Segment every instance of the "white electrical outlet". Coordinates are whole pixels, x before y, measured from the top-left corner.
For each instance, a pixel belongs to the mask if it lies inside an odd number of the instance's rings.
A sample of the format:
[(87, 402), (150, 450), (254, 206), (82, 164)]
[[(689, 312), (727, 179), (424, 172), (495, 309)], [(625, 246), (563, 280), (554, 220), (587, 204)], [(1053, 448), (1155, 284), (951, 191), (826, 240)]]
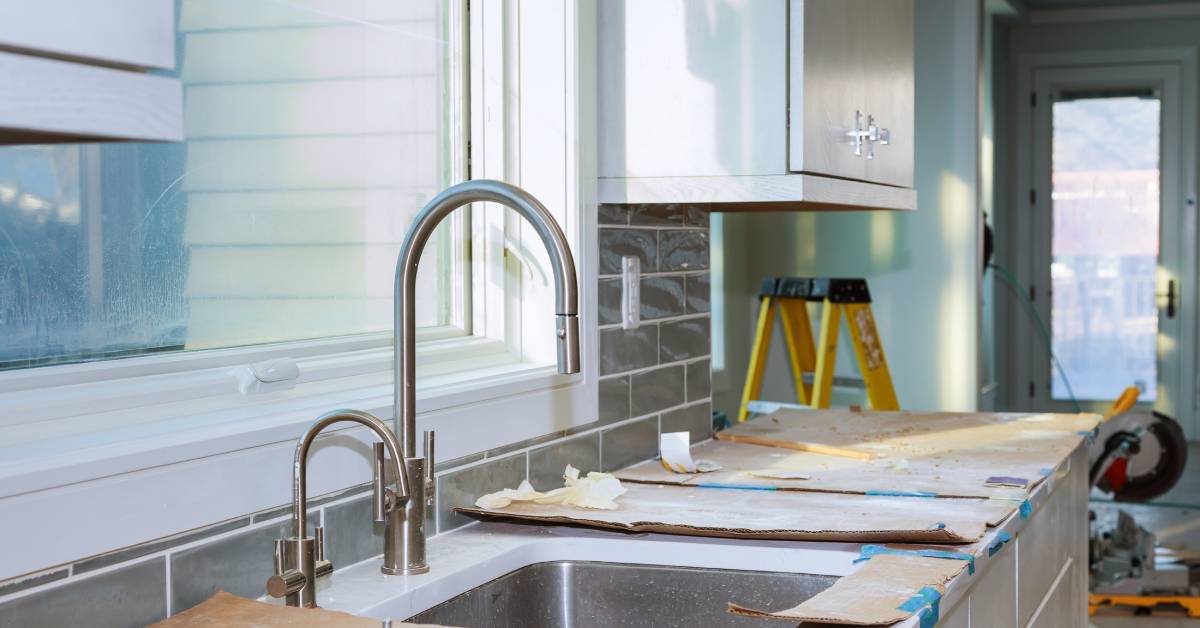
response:
[(633, 256), (622, 256), (622, 328), (627, 329), (633, 329), (638, 327), (640, 323), (640, 258)]

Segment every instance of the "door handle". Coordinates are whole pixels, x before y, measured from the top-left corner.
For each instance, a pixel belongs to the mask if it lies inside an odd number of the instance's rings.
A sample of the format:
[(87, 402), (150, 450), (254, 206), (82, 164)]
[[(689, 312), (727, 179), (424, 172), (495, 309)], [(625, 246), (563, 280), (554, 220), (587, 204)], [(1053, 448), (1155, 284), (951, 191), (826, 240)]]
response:
[(1167, 318), (1172, 319), (1176, 317), (1176, 289), (1174, 280), (1169, 280), (1166, 294), (1160, 293), (1156, 296), (1161, 297), (1165, 297), (1167, 301), (1166, 308), (1166, 314)]

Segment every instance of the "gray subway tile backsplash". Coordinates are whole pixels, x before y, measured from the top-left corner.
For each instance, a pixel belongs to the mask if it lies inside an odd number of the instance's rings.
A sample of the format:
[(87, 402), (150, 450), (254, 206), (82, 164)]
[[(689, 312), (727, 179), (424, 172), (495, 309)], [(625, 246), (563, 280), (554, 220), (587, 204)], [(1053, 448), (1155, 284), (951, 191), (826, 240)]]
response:
[(494, 460), (487, 460), (474, 466), (442, 475), (437, 478), (437, 487), (438, 533), (444, 533), (470, 523), (473, 519), (452, 510), (457, 507), (471, 507), (480, 496), (507, 488), (515, 488), (527, 477), (526, 454), (521, 453)]
[(629, 225), (655, 226), (681, 226), (685, 224), (687, 213), (686, 206), (676, 204), (636, 205), (629, 210)]
[(631, 375), (631, 416), (641, 416), (685, 403), (685, 365), (673, 365)]
[(618, 278), (606, 278), (598, 280), (597, 301), (597, 315), (599, 325), (607, 325), (622, 323), (622, 280)]
[[(568, 462), (583, 472), (614, 469), (655, 457), (661, 431), (689, 430), (694, 442), (711, 436), (709, 338), (708, 210), (700, 205), (640, 206), (602, 205), (597, 212), (600, 275), (619, 274), (621, 255), (636, 255), (643, 263), (641, 325), (631, 331), (612, 326), (601, 330), (598, 355), (584, 357), (598, 361), (601, 376), (595, 422), (437, 464), (436, 507), (429, 509), (426, 525), (429, 535), (451, 531), (474, 519), (451, 512), (454, 507), (471, 505), (484, 493), (517, 486), (527, 476), (539, 490), (561, 486), (561, 473)], [(261, 596), (272, 569), (274, 539), (290, 536), (290, 503), (206, 527), (75, 562), (72, 570), (64, 566), (0, 583), (0, 597), (22, 593), (0, 604), (0, 626), (86, 624), (90, 626), (144, 625), (202, 602), (219, 589), (250, 597)], [(310, 530), (324, 520), (328, 556), (339, 569), (382, 553), (381, 526), (372, 522), (369, 485), (363, 484), (310, 500)], [(598, 324), (609, 327), (620, 322), (620, 278), (598, 278)], [(168, 605), (168, 563), (171, 595)]]
[(90, 628), (124, 628), (151, 624), (167, 616), (166, 568), (164, 558), (160, 557), (103, 573), (65, 580), (59, 585), (38, 593), (25, 596), (0, 604), (0, 628), (16, 628), (48, 626), (86, 626)]
[(600, 254), (599, 265), (599, 273), (603, 275), (621, 274), (622, 268), (622, 257), (633, 256), (639, 258), (641, 273), (657, 272), (658, 268), (658, 251), (657, 232), (653, 230), (637, 229), (611, 228), (602, 227), (598, 229)]
[(686, 313), (691, 314), (709, 312), (711, 307), (711, 296), (710, 273), (704, 273), (685, 276)]
[[(203, 602), (219, 590), (254, 599), (265, 594), (265, 583), (273, 572), (275, 539), (293, 537), (291, 520), (256, 527), (216, 541), (171, 554), (171, 609), (174, 614)], [(308, 518), (308, 533), (321, 524), (319, 512), (313, 511)]]
[(687, 364), (686, 391), (687, 401), (692, 402), (711, 397), (711, 361), (706, 359)]
[(0, 597), (67, 578), (70, 574), (69, 568), (61, 567), (23, 576), (6, 581), (0, 585)]
[(582, 476), (588, 472), (599, 470), (600, 465), (599, 454), (599, 432), (593, 432), (588, 434), (563, 440), (546, 446), (531, 450), (529, 454), (529, 481), (535, 489), (543, 491), (554, 489), (563, 486), (563, 474), (566, 466), (571, 465), (580, 471)]
[(600, 354), (599, 359), (601, 376), (630, 371), (658, 364), (659, 347), (658, 324), (644, 324), (636, 328), (627, 330), (621, 328), (607, 329), (600, 332)]
[(683, 315), (685, 311), (685, 301), (684, 280), (683, 276), (657, 276), (644, 278), (640, 281), (640, 308), (639, 315), (642, 320), (650, 320)]
[(375, 523), (373, 513), (373, 495), (367, 494), (360, 498), (327, 507), (324, 514), (324, 534), (326, 549), (326, 556), (332, 563), (335, 568), (345, 567), (383, 553), (385, 523)]
[(686, 431), (690, 433), (690, 439), (693, 444), (712, 437), (712, 419), (710, 402), (696, 405), (670, 411), (663, 413), (660, 418), (660, 429), (662, 433)]
[(657, 416), (653, 416), (601, 431), (602, 447), (601, 469), (607, 473), (654, 457), (658, 454), (658, 433), (659, 425)]
[(629, 376), (618, 377), (600, 380), (598, 384), (598, 390), (599, 422), (604, 423), (610, 423), (632, 417), (630, 410), (630, 381)]
[(659, 255), (658, 270), (665, 272), (674, 271), (690, 271), (707, 269), (709, 261), (709, 247), (707, 231), (691, 229), (683, 230), (663, 230), (659, 232), (658, 251)]
[(139, 557), (144, 556), (240, 528), (248, 527), (252, 519), (249, 515), (186, 533), (134, 546), (76, 562), (73, 567), (74, 574), (78, 574), (129, 561)]
[(598, 206), (598, 225), (625, 225), (629, 223), (629, 217), (630, 211), (628, 207), (622, 205), (602, 204)]
[(703, 357), (709, 353), (711, 344), (710, 333), (710, 319), (706, 317), (699, 317), (661, 323), (659, 332), (660, 340), (660, 363), (666, 363), (693, 358)]

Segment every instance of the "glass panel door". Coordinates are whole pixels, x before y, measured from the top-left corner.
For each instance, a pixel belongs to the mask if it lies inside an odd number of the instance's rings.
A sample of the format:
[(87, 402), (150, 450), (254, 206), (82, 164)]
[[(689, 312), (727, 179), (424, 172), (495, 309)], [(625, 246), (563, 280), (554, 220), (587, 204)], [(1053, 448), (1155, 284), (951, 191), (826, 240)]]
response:
[[(1159, 310), (1156, 299), (1156, 271), (1159, 259), (1161, 98), (1154, 88), (1139, 89), (1057, 92), (1052, 107), (1052, 157), (1051, 326), (1054, 351), (1070, 379), (1075, 397), (1084, 400), (1109, 400), (1126, 387), (1135, 384), (1142, 392), (1141, 401), (1154, 401), (1157, 390), (1157, 343)], [(1071, 399), (1066, 383), (1056, 371), (1052, 377), (1051, 394), (1054, 401)]]

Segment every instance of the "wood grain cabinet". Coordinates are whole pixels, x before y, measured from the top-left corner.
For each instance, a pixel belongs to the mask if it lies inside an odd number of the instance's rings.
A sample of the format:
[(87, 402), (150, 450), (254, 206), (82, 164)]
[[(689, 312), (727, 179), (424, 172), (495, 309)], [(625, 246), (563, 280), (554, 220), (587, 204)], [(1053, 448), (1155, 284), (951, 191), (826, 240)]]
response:
[(598, 4), (598, 101), (600, 201), (613, 203), (702, 202), (722, 204), (715, 209), (914, 209), (913, 172), (913, 0), (761, 0), (715, 3), (681, 0), (608, 0)]
[(179, 79), (170, 75), (176, 68), (175, 5), (173, 0), (41, 0), (0, 3), (0, 134), (0, 144), (89, 141), (96, 140), (177, 141), (183, 139), (182, 90)]

